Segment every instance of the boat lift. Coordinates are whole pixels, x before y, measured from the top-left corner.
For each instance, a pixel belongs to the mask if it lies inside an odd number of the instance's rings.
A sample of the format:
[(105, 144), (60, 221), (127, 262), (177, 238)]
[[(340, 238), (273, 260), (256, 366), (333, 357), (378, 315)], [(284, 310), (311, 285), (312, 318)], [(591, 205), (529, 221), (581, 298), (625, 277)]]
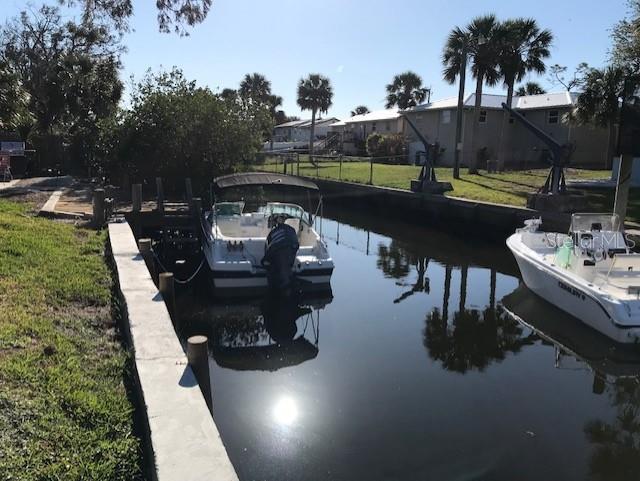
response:
[(546, 144), (549, 149), (551, 168), (544, 185), (541, 188), (537, 193), (544, 194), (567, 194), (565, 180), (564, 169), (568, 164), (576, 147), (570, 143), (562, 144), (527, 119), (518, 111), (502, 103), (502, 108), (508, 112), (533, 134)]

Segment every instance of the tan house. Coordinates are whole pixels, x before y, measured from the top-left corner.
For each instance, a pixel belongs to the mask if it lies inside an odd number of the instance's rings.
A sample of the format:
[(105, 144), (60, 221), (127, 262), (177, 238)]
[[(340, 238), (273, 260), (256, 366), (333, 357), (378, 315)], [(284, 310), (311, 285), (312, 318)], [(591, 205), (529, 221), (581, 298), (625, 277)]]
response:
[(377, 132), (383, 134), (404, 134), (404, 122), (398, 109), (385, 109), (354, 116), (347, 119), (332, 126), (333, 131), (342, 133), (342, 149), (345, 154), (356, 154), (362, 147), (364, 142), (371, 133)]
[[(607, 129), (570, 124), (567, 120), (567, 114), (574, 108), (577, 97), (575, 93), (561, 92), (513, 98), (512, 106), (522, 112), (527, 119), (561, 143), (572, 143), (575, 147), (571, 165), (594, 168), (605, 168), (607, 163), (606, 150), (608, 135)], [(410, 118), (430, 143), (438, 142), (444, 151), (438, 165), (452, 165), (454, 161), (457, 97), (452, 97), (411, 108), (402, 113)], [(512, 168), (526, 168), (545, 164), (546, 146), (516, 120), (511, 117), (508, 126), (511, 130), (507, 149), (506, 166)], [(479, 118), (477, 147), (486, 149), (487, 158), (495, 160), (498, 154), (504, 111), (500, 105), (507, 100), (505, 95), (483, 94)], [(473, 130), (475, 94), (471, 94), (464, 100), (462, 131), (462, 165), (467, 165), (472, 157), (471, 147)], [(412, 129), (406, 124), (404, 130), (409, 146), (409, 158), (413, 160), (416, 150), (424, 150)]]

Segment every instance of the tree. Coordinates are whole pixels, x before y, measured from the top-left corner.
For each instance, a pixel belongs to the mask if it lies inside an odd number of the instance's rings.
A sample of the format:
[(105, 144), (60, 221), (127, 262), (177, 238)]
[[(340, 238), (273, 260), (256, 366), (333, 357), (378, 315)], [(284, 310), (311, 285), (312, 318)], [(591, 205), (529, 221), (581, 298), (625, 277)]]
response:
[[(507, 95), (506, 104), (511, 107), (515, 83), (521, 81), (530, 72), (541, 74), (547, 70), (543, 60), (550, 56), (550, 48), (553, 38), (552, 33), (548, 30), (541, 30), (534, 19), (520, 18), (504, 22), (501, 27), (502, 32), (501, 45), (498, 62), (499, 70), (501, 76), (507, 89)], [(510, 114), (504, 110), (498, 153), (498, 171), (504, 169), (511, 131), (509, 122)]]
[(106, 25), (85, 21), (79, 24), (69, 21), (64, 22), (57, 7), (42, 6), (39, 10), (21, 13), (20, 17), (7, 23), (0, 33), (0, 60), (17, 76), (26, 104), (34, 123), (31, 141), (36, 143), (36, 148), (49, 157), (49, 162), (62, 163), (62, 148), (72, 154), (72, 159), (85, 164), (91, 162), (98, 126), (101, 121), (115, 114), (123, 89), (119, 76), (121, 45)]
[(369, 108), (363, 105), (359, 105), (361, 106), (357, 106), (354, 110), (351, 111), (351, 116), (361, 115), (366, 114), (370, 112)]
[(605, 168), (610, 169), (615, 154), (616, 132), (616, 124), (619, 114), (621, 100), (625, 91), (625, 80), (629, 74), (622, 67), (610, 66), (603, 69), (590, 68), (582, 80), (583, 91), (578, 97), (575, 110), (571, 118), (580, 124), (589, 124), (599, 127), (608, 128), (608, 142)]
[(478, 174), (478, 161), (477, 154), (479, 149), (478, 132), (482, 98), (483, 85), (493, 86), (497, 83), (500, 77), (498, 69), (498, 64), (500, 53), (502, 29), (494, 14), (474, 18), (467, 27), (470, 36), (469, 51), (469, 57), (472, 61), (471, 66), (471, 72), (476, 81), (474, 112), (472, 135), (471, 157), (468, 164), (470, 174)]
[(246, 102), (257, 104), (268, 104), (271, 97), (271, 84), (264, 75), (257, 73), (246, 74), (240, 85), (238, 92), (241, 99)]
[(141, 181), (160, 176), (177, 185), (188, 174), (201, 190), (212, 176), (235, 171), (253, 159), (262, 146), (262, 133), (266, 122), (270, 121), (270, 114), (264, 106), (253, 106), (246, 108), (238, 103), (226, 102), (207, 88), (198, 87), (195, 82), (187, 80), (179, 69), (155, 74), (149, 73), (135, 85), (132, 95), (130, 110), (126, 112), (115, 134), (114, 149), (110, 156), (117, 159), (117, 168), (131, 179)]
[(219, 95), (223, 100), (234, 103), (238, 101), (238, 91), (235, 89), (228, 88), (224, 88)]
[(310, 134), (309, 147), (310, 161), (314, 163), (313, 155), (314, 151), (316, 113), (326, 113), (332, 104), (333, 90), (329, 79), (319, 74), (310, 74), (307, 78), (303, 78), (299, 82), (297, 90), (297, 103), (302, 110), (311, 110), (312, 114)]
[(536, 95), (545, 94), (546, 90), (539, 84), (535, 82), (527, 82), (526, 84), (522, 85), (516, 90), (515, 95), (518, 96)]
[(21, 122), (21, 116), (26, 113), (26, 95), (20, 85), (19, 77), (7, 63), (0, 60), (0, 129), (11, 130), (16, 129)]
[(443, 75), (444, 79), (450, 84), (454, 84), (459, 77), (458, 101), (457, 104), (456, 115), (455, 152), (453, 172), (453, 177), (459, 179), (460, 146), (461, 140), (464, 95), (467, 63), (471, 38), (469, 32), (456, 26), (449, 35), (443, 51), (442, 60), (444, 66)]
[[(172, 30), (181, 35), (188, 35), (184, 25), (191, 27), (204, 21), (211, 7), (212, 0), (156, 0), (157, 15), (159, 30), (164, 33), (168, 33)], [(82, 7), (84, 20), (92, 21), (98, 18), (110, 18), (119, 31), (128, 31), (128, 20), (134, 13), (133, 0), (58, 0), (60, 4), (66, 4), (71, 7), (78, 5)]]
[(614, 65), (625, 68), (636, 74), (640, 74), (640, 0), (628, 0), (628, 16), (616, 24), (612, 30), (613, 47), (611, 53), (611, 59)]
[(407, 71), (394, 77), (391, 83), (386, 86), (387, 95), (386, 98), (386, 109), (396, 106), (400, 109), (404, 110), (410, 107), (414, 107), (424, 101), (427, 97), (428, 89), (422, 86), (422, 77), (411, 71)]
[(566, 74), (568, 67), (557, 64), (552, 65), (549, 69), (549, 81), (554, 85), (561, 85), (569, 92), (575, 88), (580, 86), (580, 83), (585, 73), (588, 71), (589, 67), (586, 62), (581, 62), (574, 71), (572, 76), (569, 78)]

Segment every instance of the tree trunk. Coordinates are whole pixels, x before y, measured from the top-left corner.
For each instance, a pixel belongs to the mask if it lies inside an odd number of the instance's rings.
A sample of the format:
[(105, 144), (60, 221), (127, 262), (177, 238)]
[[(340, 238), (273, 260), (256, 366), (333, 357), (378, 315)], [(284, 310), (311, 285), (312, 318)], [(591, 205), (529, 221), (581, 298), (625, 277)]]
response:
[(466, 69), (467, 57), (466, 52), (463, 52), (463, 58), (461, 64), (460, 71), (459, 84), (458, 101), (456, 113), (456, 126), (454, 152), (454, 159), (453, 178), (458, 179), (460, 178), (459, 171), (460, 156), (462, 152), (461, 140), (464, 102), (464, 95), (466, 76)]
[[(512, 130), (510, 127), (509, 120), (511, 116), (510, 112), (504, 110), (503, 115), (498, 152), (497, 165), (498, 172), (504, 172), (506, 161), (509, 149)], [(512, 103), (514, 87), (514, 81), (512, 80), (508, 82), (507, 96), (506, 105), (512, 108)]]
[(315, 129), (315, 124), (316, 110), (314, 107), (312, 110), (312, 118), (310, 131), (309, 150), (309, 154), (310, 162), (314, 165), (315, 165), (314, 156), (314, 151)]
[(483, 81), (484, 76), (483, 72), (479, 72), (476, 85), (474, 110), (472, 132), (472, 137), (470, 159), (468, 173), (471, 174), (478, 174), (478, 131), (482, 97)]
[(605, 164), (605, 168), (608, 170), (612, 169), (613, 159), (615, 155), (615, 146), (616, 142), (615, 127), (615, 121), (611, 120), (610, 119), (608, 127), (608, 139), (606, 155)]

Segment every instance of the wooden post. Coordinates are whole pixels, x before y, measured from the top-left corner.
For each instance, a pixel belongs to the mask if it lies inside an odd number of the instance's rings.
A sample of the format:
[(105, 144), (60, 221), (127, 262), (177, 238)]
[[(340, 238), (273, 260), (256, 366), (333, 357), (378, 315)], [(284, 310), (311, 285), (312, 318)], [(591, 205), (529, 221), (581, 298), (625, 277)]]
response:
[(102, 227), (105, 222), (105, 193), (104, 189), (94, 189), (93, 198), (93, 219), (95, 227)]
[(159, 212), (163, 214), (164, 212), (164, 198), (163, 189), (162, 178), (157, 176), (156, 180), (157, 200), (157, 208)]
[(202, 229), (202, 198), (194, 198), (192, 204), (192, 211), (194, 222), (194, 231), (198, 239), (201, 239)]
[(142, 207), (142, 184), (132, 184), (132, 210), (135, 212), (140, 212)]
[(190, 209), (193, 201), (193, 196), (192, 183), (191, 178), (187, 178), (185, 179), (185, 183), (186, 199), (189, 207)]
[(310, 160), (313, 166), (314, 159), (315, 159), (316, 171), (316, 178), (319, 178), (319, 162), (315, 158), (314, 156), (310, 156)]
[(210, 412), (212, 409), (212, 399), (210, 377), (209, 370), (208, 347), (208, 340), (207, 336), (198, 335), (187, 338), (187, 360), (192, 369), (197, 380)]
[(155, 261), (152, 250), (152, 242), (150, 238), (141, 238), (138, 242), (139, 251), (143, 258), (150, 274), (151, 278), (154, 283), (157, 283), (157, 274), (156, 270)]
[(300, 173), (300, 156), (299, 151), (297, 154), (296, 152), (297, 162), (297, 174), (299, 177)]
[(373, 171), (373, 157), (370, 157), (370, 171), (369, 184), (372, 185)]
[(159, 274), (159, 290), (163, 297), (166, 305), (171, 317), (174, 318), (175, 316), (175, 285), (173, 273), (168, 272), (164, 272)]
[(614, 213), (619, 216), (622, 228), (624, 227), (624, 223), (626, 216), (628, 201), (629, 190), (631, 183), (633, 164), (633, 155), (629, 154), (620, 155), (620, 161), (619, 165), (614, 207)]

